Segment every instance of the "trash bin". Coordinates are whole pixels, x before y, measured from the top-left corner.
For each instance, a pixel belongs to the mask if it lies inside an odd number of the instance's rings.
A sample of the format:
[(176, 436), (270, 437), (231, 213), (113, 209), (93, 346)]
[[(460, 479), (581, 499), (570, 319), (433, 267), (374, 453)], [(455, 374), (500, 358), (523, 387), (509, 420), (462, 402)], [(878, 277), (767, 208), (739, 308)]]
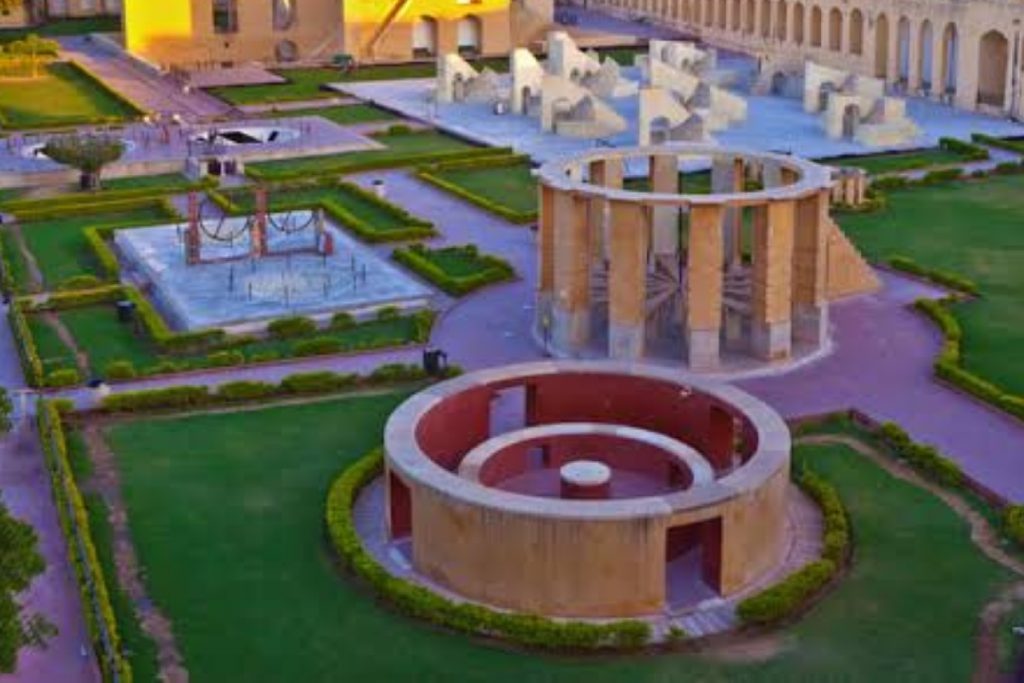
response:
[(118, 320), (122, 323), (130, 323), (134, 320), (136, 307), (135, 303), (129, 300), (121, 300), (116, 303)]

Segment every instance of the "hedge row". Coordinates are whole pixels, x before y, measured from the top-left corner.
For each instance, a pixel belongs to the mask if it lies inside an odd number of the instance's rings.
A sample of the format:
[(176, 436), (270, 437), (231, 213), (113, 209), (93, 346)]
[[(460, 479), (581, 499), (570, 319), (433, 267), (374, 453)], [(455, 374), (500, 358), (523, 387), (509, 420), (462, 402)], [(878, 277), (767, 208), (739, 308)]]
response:
[(19, 222), (26, 223), (52, 220), (69, 217), (79, 217), (83, 215), (122, 212), (159, 206), (167, 212), (169, 216), (178, 216), (177, 212), (166, 198), (157, 199), (149, 198), (141, 199), (135, 198), (108, 200), (77, 204), (61, 205), (53, 206), (41, 201), (40, 206), (11, 212)]
[(942, 300), (920, 299), (915, 302), (914, 308), (923, 313), (939, 327), (943, 335), (944, 341), (942, 349), (933, 364), (933, 370), (936, 376), (975, 397), (1020, 419), (1024, 419), (1024, 396), (1006, 391), (997, 385), (962, 367), (962, 330), (959, 323), (946, 306), (953, 300), (947, 298)]
[(938, 285), (974, 296), (979, 295), (979, 289), (976, 283), (955, 273), (931, 268), (922, 265), (907, 257), (901, 256), (893, 256), (888, 259), (888, 264), (894, 269), (920, 277)]
[(9, 323), (15, 341), (26, 382), (33, 387), (41, 387), (44, 380), (44, 368), (22, 308), (16, 302), (8, 308)]
[(1006, 150), (1018, 154), (1024, 155), (1024, 141), (1015, 140), (1000, 138), (980, 133), (974, 133), (971, 137), (972, 141), (978, 142), (988, 146)]
[(513, 223), (524, 224), (536, 222), (538, 215), (537, 211), (518, 211), (484, 196), (473, 192), (462, 186), (443, 178), (440, 174), (446, 171), (482, 168), (498, 168), (529, 164), (529, 158), (524, 155), (509, 155), (511, 156), (480, 159), (460, 160), (439, 163), (418, 168), (416, 173), (417, 177), (445, 191)]
[[(326, 371), (294, 374), (284, 378), (279, 384), (247, 381), (227, 383), (215, 389), (205, 385), (179, 385), (166, 388), (108, 394), (100, 401), (98, 409), (105, 413), (135, 413), (162, 410), (185, 410), (252, 400), (337, 392), (341, 390), (376, 386), (394, 383), (424, 381), (431, 377), (418, 365), (387, 364), (378, 367), (368, 375), (340, 374)], [(462, 371), (451, 365), (444, 376), (454, 376)]]
[(377, 159), (367, 158), (358, 163), (354, 163), (343, 155), (324, 161), (315, 171), (308, 168), (274, 170), (272, 166), (268, 168), (266, 166), (275, 162), (247, 165), (245, 174), (252, 179), (259, 181), (277, 181), (306, 179), (312, 176), (337, 175), (419, 165), (455, 159), (482, 158), (497, 156), (508, 156), (513, 150), (508, 147), (485, 147), (476, 149), (462, 149), (429, 153), (383, 154)]
[(0, 239), (0, 292), (8, 296), (13, 295), (17, 285), (14, 280), (12, 266), (10, 256), (7, 252), (5, 240)]
[(55, 403), (43, 400), (38, 404), (37, 425), (51, 481), (51, 487), (61, 526), (76, 575), (88, 630), (101, 667), (104, 680), (110, 680), (115, 672), (122, 683), (130, 683), (132, 679), (131, 667), (123, 652), (117, 621), (111, 605), (107, 585), (92, 537), (85, 506), (68, 460), (67, 446), (60, 415)]
[(14, 214), (25, 213), (31, 214), (40, 212), (67, 211), (76, 213), (81, 211), (94, 212), (98, 209), (105, 210), (109, 204), (116, 204), (129, 201), (141, 201), (162, 199), (171, 194), (213, 188), (219, 184), (217, 180), (208, 176), (199, 181), (178, 182), (168, 186), (141, 187), (119, 190), (103, 190), (92, 193), (74, 193), (41, 199), (37, 198), (9, 200), (0, 204), (5, 212)]
[(1024, 549), (1024, 505), (1010, 505), (1004, 510), (1003, 519), (1005, 533), (1020, 547)]
[(327, 532), (334, 549), (356, 575), (367, 582), (377, 594), (401, 611), (413, 617), (471, 634), (500, 637), (525, 646), (549, 649), (639, 648), (651, 639), (651, 625), (641, 620), (619, 620), (599, 624), (577, 621), (559, 621), (536, 615), (493, 610), (478, 604), (452, 601), (417, 584), (391, 575), (365, 550), (355, 527), (352, 515), (353, 504), (359, 492), (383, 470), (383, 453), (378, 448), (352, 464), (332, 484), (327, 495), (325, 515)]
[(899, 457), (904, 459), (922, 475), (944, 486), (959, 487), (964, 483), (964, 475), (958, 464), (942, 455), (935, 447), (916, 442), (898, 424), (887, 422), (881, 425), (877, 431), (877, 435)]
[[(409, 268), (447, 293), (454, 296), (461, 296), (492, 283), (513, 279), (516, 275), (513, 267), (505, 260), (489, 255), (480, 255), (475, 245), (452, 246), (432, 251), (419, 243), (406, 248), (400, 248), (393, 251), (392, 258), (399, 263)], [(453, 253), (468, 259), (476, 261), (479, 265), (479, 271), (469, 275), (453, 275), (446, 271), (431, 257), (437, 253)]]
[(988, 160), (991, 157), (989, 151), (983, 147), (956, 138), (946, 137), (939, 138), (939, 147), (963, 156), (965, 160), (971, 162)]
[(850, 550), (850, 532), (848, 518), (839, 494), (833, 486), (803, 466), (794, 472), (794, 481), (819, 505), (823, 518), (823, 550), (821, 559), (808, 564), (776, 584), (740, 602), (737, 606), (737, 616), (744, 625), (767, 625), (779, 622), (796, 614), (807, 605), (811, 598), (827, 584), (846, 561)]

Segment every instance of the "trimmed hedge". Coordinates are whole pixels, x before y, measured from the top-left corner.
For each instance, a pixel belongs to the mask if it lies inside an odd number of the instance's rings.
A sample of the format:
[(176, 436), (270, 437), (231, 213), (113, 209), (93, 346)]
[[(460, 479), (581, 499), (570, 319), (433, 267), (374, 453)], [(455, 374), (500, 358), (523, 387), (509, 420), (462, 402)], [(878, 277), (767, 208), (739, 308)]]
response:
[(485, 147), (477, 149), (461, 149), (441, 152), (383, 155), (378, 159), (365, 159), (358, 164), (346, 159), (343, 154), (331, 163), (324, 162), (315, 172), (308, 169), (296, 170), (275, 170), (266, 168), (265, 164), (271, 164), (275, 162), (267, 162), (247, 165), (245, 172), (248, 177), (258, 181), (279, 181), (307, 179), (311, 176), (333, 176), (368, 171), (419, 165), (455, 159), (482, 158), (494, 156), (507, 156), (513, 152), (510, 147), (497, 148)]
[(102, 190), (92, 193), (83, 192), (66, 194), (48, 198), (16, 199), (0, 202), (0, 207), (6, 212), (16, 214), (20, 212), (36, 213), (57, 210), (71, 211), (76, 209), (94, 212), (98, 209), (105, 209), (106, 205), (133, 200), (137, 201), (161, 199), (173, 194), (218, 187), (218, 180), (208, 176), (199, 181), (187, 181), (182, 175), (183, 181), (166, 186), (141, 187), (121, 190)]
[(1011, 505), (1006, 508), (1003, 513), (1003, 523), (1005, 532), (1019, 547), (1024, 548), (1024, 505)]
[(24, 375), (29, 386), (36, 387), (42, 386), (44, 379), (44, 369), (33, 337), (20, 303), (16, 301), (9, 306), (8, 313), (9, 322), (18, 352)]
[(647, 644), (651, 637), (651, 626), (642, 620), (619, 620), (599, 624), (579, 621), (559, 621), (535, 615), (493, 610), (475, 603), (457, 603), (414, 583), (389, 574), (363, 547), (352, 517), (352, 509), (358, 493), (383, 470), (383, 455), (381, 449), (376, 449), (351, 465), (336, 478), (329, 490), (326, 502), (325, 519), (328, 536), (335, 550), (356, 575), (368, 583), (376, 593), (405, 614), (466, 633), (503, 638), (525, 646), (547, 649), (635, 649)]
[(980, 377), (962, 366), (962, 330), (959, 323), (946, 306), (956, 299), (947, 298), (942, 300), (920, 299), (914, 302), (914, 308), (925, 315), (940, 328), (944, 341), (941, 351), (933, 363), (933, 371), (936, 376), (980, 400), (985, 402), (1018, 418), (1024, 420), (1024, 397), (1004, 390), (994, 383)]
[(19, 210), (11, 210), (19, 222), (25, 223), (54, 220), (71, 216), (79, 217), (83, 215), (93, 214), (116, 213), (148, 208), (159, 205), (173, 216), (179, 215), (167, 199), (149, 199), (126, 198), (128, 199), (101, 200), (90, 202), (54, 206), (52, 203), (40, 202), (38, 206)]
[[(298, 373), (286, 377), (277, 385), (258, 382), (229, 382), (215, 391), (205, 385), (180, 385), (164, 388), (125, 392), (107, 395), (101, 399), (97, 410), (106, 413), (134, 413), (170, 410), (187, 410), (243, 400), (255, 400), (302, 395), (332, 393), (344, 389), (378, 385), (383, 383), (416, 382), (431, 379), (419, 365), (388, 364), (379, 367), (368, 375), (338, 374), (330, 372)], [(449, 377), (462, 373), (459, 368), (451, 366), (444, 376)]]
[(288, 339), (312, 334), (316, 332), (317, 328), (316, 322), (312, 318), (301, 316), (292, 316), (274, 320), (269, 323), (267, 327), (267, 332), (272, 338), (279, 339)]
[(973, 133), (971, 137), (972, 141), (981, 143), (988, 146), (1006, 150), (1017, 154), (1024, 155), (1024, 142), (1017, 140), (1004, 139), (980, 133)]
[(938, 285), (974, 296), (979, 295), (979, 289), (976, 283), (955, 273), (930, 268), (922, 265), (907, 257), (901, 256), (893, 256), (888, 259), (888, 264), (894, 269), (920, 277)]
[(438, 174), (451, 170), (461, 170), (483, 168), (498, 168), (528, 164), (530, 159), (525, 155), (511, 155), (506, 157), (500, 157), (442, 162), (418, 168), (416, 174), (418, 178), (462, 199), (513, 223), (524, 224), (535, 222), (539, 216), (537, 210), (525, 212), (516, 210), (473, 192), (462, 186), (443, 178)]
[(80, 592), (86, 624), (94, 649), (97, 653), (104, 680), (111, 680), (115, 671), (122, 683), (132, 683), (132, 671), (128, 660), (124, 655), (117, 622), (110, 600), (107, 585), (91, 533), (87, 512), (68, 459), (67, 446), (57, 402), (41, 400), (37, 412), (37, 427), (50, 477), (52, 493)]
[(960, 139), (949, 137), (941, 137), (939, 140), (939, 147), (965, 157), (965, 160), (971, 162), (988, 160), (991, 157), (989, 151), (985, 148)]
[[(505, 260), (489, 255), (480, 255), (475, 245), (454, 246), (433, 250), (419, 244), (404, 248), (393, 250), (392, 258), (432, 283), (450, 295), (461, 296), (490, 284), (513, 279), (516, 275), (513, 267)], [(472, 275), (455, 276), (445, 271), (431, 256), (435, 254), (448, 252), (479, 262), (480, 270)]]
[(823, 517), (823, 546), (822, 559), (811, 562), (776, 584), (740, 602), (737, 606), (737, 615), (741, 623), (748, 625), (767, 625), (779, 622), (797, 614), (833, 577), (848, 558), (850, 550), (850, 532), (848, 518), (840, 496), (833, 486), (806, 467), (794, 470), (793, 477), (798, 486), (818, 504)]
[(944, 486), (959, 487), (964, 483), (964, 475), (958, 464), (940, 454), (935, 447), (916, 442), (897, 424), (887, 421), (879, 427), (877, 434), (885, 444), (889, 446), (897, 456), (905, 460), (923, 476)]

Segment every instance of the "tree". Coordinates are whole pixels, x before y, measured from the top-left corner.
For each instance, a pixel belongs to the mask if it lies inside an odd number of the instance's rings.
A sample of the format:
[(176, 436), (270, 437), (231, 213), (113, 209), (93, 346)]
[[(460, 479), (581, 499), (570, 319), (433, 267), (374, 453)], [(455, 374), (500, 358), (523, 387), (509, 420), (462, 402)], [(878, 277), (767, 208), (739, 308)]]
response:
[(56, 633), (55, 627), (38, 614), (26, 615), (16, 599), (17, 595), (28, 588), (33, 578), (45, 570), (45, 561), (38, 551), (38, 539), (35, 531), (31, 526), (12, 517), (6, 507), (0, 502), (0, 672), (12, 672), (16, 666), (18, 653), (22, 646), (43, 647), (48, 638)]
[(10, 43), (6, 47), (6, 52), (11, 55), (21, 55), (27, 58), (30, 66), (32, 78), (36, 78), (38, 74), (38, 64), (45, 59), (54, 57), (58, 54), (60, 47), (59, 43), (54, 40), (42, 38), (35, 34), (30, 34), (24, 38)]
[(104, 135), (92, 134), (76, 135), (72, 134), (51, 139), (42, 150), (45, 155), (58, 163), (73, 167), (79, 170), (81, 174), (80, 186), (84, 190), (98, 189), (100, 183), (100, 178), (103, 167), (119, 159), (124, 151), (123, 141)]

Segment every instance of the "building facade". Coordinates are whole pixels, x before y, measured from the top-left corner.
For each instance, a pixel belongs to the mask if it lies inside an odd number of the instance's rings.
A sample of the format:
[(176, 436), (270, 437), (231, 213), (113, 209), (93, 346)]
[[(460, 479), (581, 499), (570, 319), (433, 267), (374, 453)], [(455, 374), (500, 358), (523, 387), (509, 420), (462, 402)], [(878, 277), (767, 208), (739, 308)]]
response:
[(1005, 0), (977, 0), (970, 2), (943, 0), (908, 1), (874, 0), (852, 4), (841, 0), (594, 0), (597, 6), (617, 14), (646, 16), (689, 33), (713, 45), (754, 54), (763, 60), (766, 80), (801, 68), (804, 59), (882, 79), (899, 91), (941, 99), (961, 108), (1020, 117), (1024, 114), (1024, 58), (1021, 54), (1024, 4)]
[(0, 28), (17, 28), (31, 26), (49, 20), (115, 15), (121, 13), (121, 0), (0, 0)]
[(156, 4), (150, 0), (125, 0), (125, 40), (128, 51), (158, 65), (188, 68), (258, 61), (268, 63), (323, 59), (344, 51), (362, 62), (399, 62), (457, 51), (469, 55), (504, 55), (515, 45), (527, 43), (541, 33), (550, 24), (552, 9), (551, 0), (396, 0), (388, 3), (375, 0), (167, 0)]

